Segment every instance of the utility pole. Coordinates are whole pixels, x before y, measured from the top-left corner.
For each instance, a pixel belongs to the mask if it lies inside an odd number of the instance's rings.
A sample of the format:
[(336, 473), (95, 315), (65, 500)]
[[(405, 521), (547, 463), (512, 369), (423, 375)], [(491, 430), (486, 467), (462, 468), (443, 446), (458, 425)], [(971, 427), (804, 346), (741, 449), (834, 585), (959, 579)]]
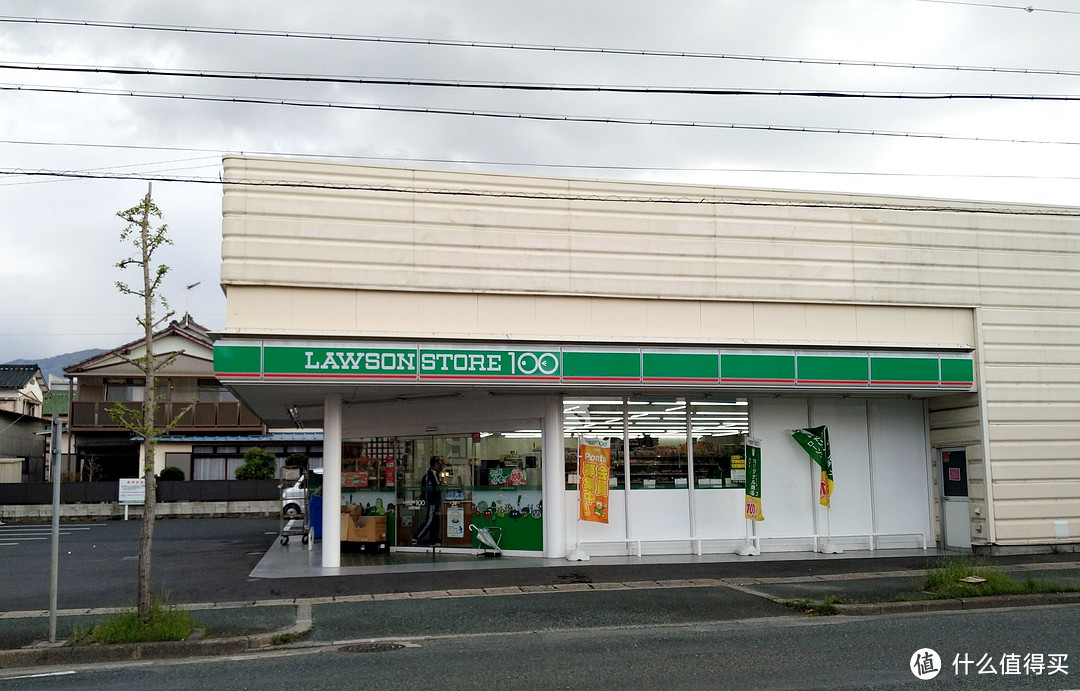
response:
[(60, 487), (61, 430), (62, 424), (57, 414), (53, 412), (52, 421), (52, 442), (51, 446), (52, 464), (52, 480), (53, 486), (51, 552), (50, 586), (49, 629), (49, 643), (56, 643), (56, 627), (58, 596), (59, 527), (60, 509)]

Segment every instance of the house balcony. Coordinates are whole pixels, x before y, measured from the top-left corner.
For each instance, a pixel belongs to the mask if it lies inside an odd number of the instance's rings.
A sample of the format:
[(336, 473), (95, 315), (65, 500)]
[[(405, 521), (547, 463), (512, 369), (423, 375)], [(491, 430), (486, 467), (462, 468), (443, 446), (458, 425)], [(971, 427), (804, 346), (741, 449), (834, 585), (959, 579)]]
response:
[[(233, 402), (201, 402), (180, 415), (189, 404), (185, 402), (173, 402), (159, 403), (155, 414), (155, 425), (162, 427), (172, 421), (176, 416), (181, 415), (171, 432), (230, 433), (259, 433), (264, 430), (261, 421), (240, 403)], [(74, 401), (72, 405), (72, 413), (69, 425), (72, 431), (125, 431), (124, 427), (117, 423), (108, 412), (111, 407), (120, 406), (141, 412), (142, 402), (106, 402)]]

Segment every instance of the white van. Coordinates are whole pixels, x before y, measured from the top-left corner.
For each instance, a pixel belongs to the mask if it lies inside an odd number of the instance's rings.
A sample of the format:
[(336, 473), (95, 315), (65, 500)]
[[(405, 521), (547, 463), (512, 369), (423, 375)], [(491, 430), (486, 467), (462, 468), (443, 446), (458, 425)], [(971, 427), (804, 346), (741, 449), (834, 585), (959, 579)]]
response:
[[(284, 516), (291, 518), (303, 515), (307, 504), (308, 496), (308, 489), (306, 484), (307, 478), (307, 473), (301, 473), (300, 477), (292, 485), (288, 486), (283, 490), (282, 497), (282, 512)], [(323, 472), (323, 468), (315, 468), (310, 471), (319, 475)], [(320, 484), (316, 482), (316, 488)]]
[(301, 474), (300, 478), (292, 485), (285, 488), (282, 495), (282, 513), (287, 517), (295, 517), (303, 515), (307, 500), (306, 474)]

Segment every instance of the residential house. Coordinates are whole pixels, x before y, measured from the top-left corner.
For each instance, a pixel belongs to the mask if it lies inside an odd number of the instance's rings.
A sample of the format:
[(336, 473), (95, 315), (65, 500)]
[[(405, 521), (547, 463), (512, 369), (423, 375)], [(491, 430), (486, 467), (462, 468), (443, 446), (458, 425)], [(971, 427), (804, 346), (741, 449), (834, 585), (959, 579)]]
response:
[(0, 482), (18, 482), (45, 481), (45, 436), (37, 433), (47, 428), (47, 423), (43, 418), (43, 405), (49, 389), (37, 364), (25, 365), (0, 365)]
[[(179, 467), (188, 479), (227, 479), (226, 472), (200, 472), (207, 468), (217, 468), (217, 463), (206, 463), (192, 452), (196, 445), (205, 456), (207, 447), (216, 452), (212, 444), (196, 444), (191, 440), (208, 437), (260, 435), (265, 431), (261, 421), (214, 378), (212, 341), (206, 328), (186, 316), (153, 335), (154, 354), (168, 360), (156, 379), (155, 393), (158, 403), (156, 423), (162, 427), (175, 420), (168, 434), (160, 438), (155, 459), (156, 471), (168, 466)], [(140, 408), (146, 396), (144, 375), (132, 361), (145, 355), (145, 343), (139, 339), (66, 368), (66, 375), (74, 379), (78, 392), (77, 400), (71, 402), (70, 430), (74, 438), (74, 452), (79, 473), (84, 480), (109, 480), (142, 475), (141, 441), (117, 421), (109, 411), (117, 407)]]
[[(73, 450), (74, 446), (73, 439), (68, 430), (68, 421), (70, 409), (70, 401), (77, 397), (77, 387), (72, 379), (52, 374), (48, 374), (48, 389), (43, 408), (43, 417), (51, 421), (54, 416), (59, 418), (62, 424), (60, 441), (61, 459), (61, 475), (63, 481), (70, 481), (79, 479), (77, 462)], [(49, 453), (52, 454), (51, 436), (48, 445)]]

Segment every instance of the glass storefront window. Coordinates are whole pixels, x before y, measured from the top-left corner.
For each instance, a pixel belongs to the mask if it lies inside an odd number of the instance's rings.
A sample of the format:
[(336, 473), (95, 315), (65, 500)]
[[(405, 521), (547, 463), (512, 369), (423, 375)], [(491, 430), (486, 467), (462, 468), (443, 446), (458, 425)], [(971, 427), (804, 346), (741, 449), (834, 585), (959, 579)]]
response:
[[(503, 433), (473, 433), (466, 435), (350, 440), (343, 444), (342, 477), (342, 500), (345, 513), (358, 508), (363, 515), (387, 517), (388, 541), (400, 547), (436, 544), (448, 547), (477, 547), (473, 526), (501, 531), (501, 546), (505, 549), (542, 550), (542, 473), (540, 433), (531, 430)], [(437, 490), (425, 477), (431, 470), (438, 477)]]
[[(630, 464), (630, 488), (635, 489), (687, 488), (689, 480), (689, 466), (686, 445), (686, 403), (684, 399), (668, 398), (633, 398), (628, 401)], [(691, 427), (693, 431), (695, 488), (743, 487), (745, 475), (743, 447), (749, 424), (746, 399), (691, 400)], [(564, 400), (565, 468), (568, 489), (577, 486), (577, 438), (582, 435), (605, 437), (611, 439), (613, 488), (624, 488), (623, 440), (623, 402), (618, 398), (569, 399)]]

